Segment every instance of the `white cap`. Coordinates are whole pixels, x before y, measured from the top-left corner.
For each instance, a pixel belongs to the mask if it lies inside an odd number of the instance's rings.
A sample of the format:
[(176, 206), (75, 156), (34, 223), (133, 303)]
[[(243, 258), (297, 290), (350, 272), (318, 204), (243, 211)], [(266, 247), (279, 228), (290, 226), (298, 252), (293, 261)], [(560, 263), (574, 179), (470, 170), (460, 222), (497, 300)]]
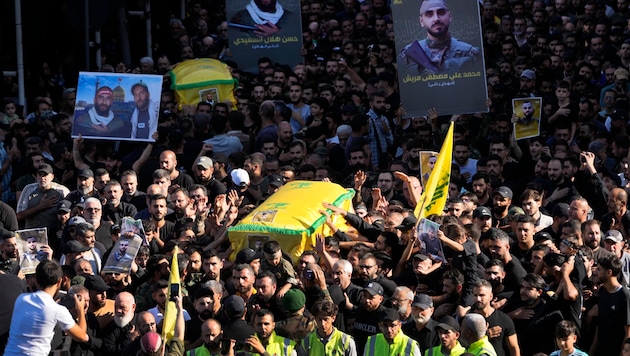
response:
[(231, 176), (232, 180), (235, 185), (238, 186), (243, 187), (249, 185), (250, 181), (249, 174), (244, 169), (238, 168), (233, 170), (232, 169)]

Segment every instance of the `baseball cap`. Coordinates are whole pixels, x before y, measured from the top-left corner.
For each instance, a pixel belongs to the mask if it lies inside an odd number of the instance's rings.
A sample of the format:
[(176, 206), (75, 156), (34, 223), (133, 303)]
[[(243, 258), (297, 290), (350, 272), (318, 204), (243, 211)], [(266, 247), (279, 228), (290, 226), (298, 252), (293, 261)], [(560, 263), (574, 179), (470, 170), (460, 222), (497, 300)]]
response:
[(628, 71), (622, 68), (618, 68), (620, 69), (615, 70), (614, 75), (615, 79), (622, 79), (620, 80), (626, 79), (627, 81), (629, 75)]
[(232, 169), (231, 176), (232, 180), (235, 185), (242, 187), (246, 186), (250, 183), (250, 179), (248, 173), (244, 169), (238, 168), (233, 170)]
[(375, 282), (371, 282), (367, 284), (367, 285), (363, 290), (363, 291), (367, 291), (369, 294), (373, 296), (378, 295), (383, 296), (384, 292), (383, 288), (379, 283)]
[(39, 172), (43, 172), (47, 174), (53, 174), (53, 170), (51, 166), (48, 164), (43, 164), (39, 166), (37, 171)]
[(77, 225), (81, 223), (85, 223), (87, 222), (83, 217), (79, 216), (73, 216), (68, 222), (68, 226), (73, 226)]
[(414, 298), (412, 304), (412, 306), (416, 306), (421, 308), (424, 309), (432, 308), (433, 306), (433, 302), (430, 296), (429, 296), (425, 294), (417, 294)]
[(383, 322), (384, 321), (396, 321), (400, 320), (400, 316), (398, 312), (393, 308), (384, 308), (380, 313), (379, 317), (379, 321)]
[(91, 178), (95, 177), (94, 176), (94, 174), (92, 170), (90, 169), (82, 169), (84, 170), (80, 170), (78, 174), (78, 177)]
[(245, 304), (244, 300), (240, 297), (235, 295), (231, 295), (226, 298), (223, 302), (225, 312), (230, 319), (234, 319), (244, 314), (245, 308)]
[(62, 254), (76, 253), (89, 251), (90, 249), (91, 248), (83, 245), (79, 242), (75, 240), (72, 240), (65, 243), (62, 248)]
[(110, 229), (110, 233), (120, 232), (121, 230), (121, 228), (119, 224), (116, 224), (112, 225)]
[(318, 147), (312, 152), (320, 156), (326, 157), (328, 156), (328, 152), (327, 148), (323, 147)]
[(459, 325), (457, 321), (452, 317), (447, 315), (442, 318), (437, 326), (439, 328), (445, 330), (450, 330), (455, 332), (459, 332)]
[(256, 251), (250, 248), (244, 248), (237, 253), (235, 261), (236, 264), (241, 264), (245, 263), (248, 264), (257, 259), (261, 259), (263, 257), (263, 253), (260, 251)]
[(278, 188), (283, 186), (284, 182), (282, 178), (280, 176), (276, 175), (270, 175), (268, 179), (268, 184), (271, 185), (278, 187)]
[(553, 241), (553, 237), (547, 232), (543, 231), (540, 231), (534, 235), (534, 241), (537, 243), (548, 240)]
[(422, 261), (424, 261), (429, 258), (429, 257), (421, 253), (417, 253), (413, 255), (413, 259), (418, 259)]
[(204, 169), (208, 169), (213, 167), (213, 163), (211, 158), (204, 156), (202, 156), (198, 158), (195, 163), (195, 166), (200, 166), (204, 168)]
[(522, 72), (520, 77), (522, 78), (524, 77), (530, 80), (536, 80), (536, 74), (533, 70), (529, 69), (527, 69)]
[(559, 203), (553, 208), (552, 213), (552, 217), (569, 217), (569, 205), (565, 203)]
[(481, 207), (477, 207), (473, 212), (473, 218), (492, 217), (492, 214), (489, 208), (485, 206), (479, 206)]
[(70, 212), (71, 208), (71, 202), (67, 200), (61, 200), (58, 204), (57, 208), (58, 212), (60, 211), (66, 213)]
[(102, 95), (105, 96), (113, 96), (113, 91), (110, 87), (106, 86), (104, 86), (97, 89), (96, 94), (96, 96)]
[(87, 276), (84, 283), (84, 287), (85, 287), (89, 290), (97, 291), (97, 292), (101, 293), (109, 290), (110, 288), (99, 275), (91, 275)]
[(417, 220), (414, 216), (410, 215), (406, 217), (405, 217), (399, 226), (396, 226), (396, 229), (401, 230), (399, 231), (405, 232), (411, 230), (416, 226)]
[(149, 332), (143, 336), (142, 335), (141, 342), (141, 349), (143, 353), (147, 354), (157, 354), (162, 346), (162, 339), (160, 335), (155, 332)]
[(504, 198), (514, 199), (513, 198), (513, 193), (511, 189), (505, 186), (501, 186), (495, 190), (493, 194), (499, 194)]
[(610, 229), (605, 235), (604, 240), (610, 240), (616, 243), (623, 241), (623, 237), (620, 231), (614, 229)]

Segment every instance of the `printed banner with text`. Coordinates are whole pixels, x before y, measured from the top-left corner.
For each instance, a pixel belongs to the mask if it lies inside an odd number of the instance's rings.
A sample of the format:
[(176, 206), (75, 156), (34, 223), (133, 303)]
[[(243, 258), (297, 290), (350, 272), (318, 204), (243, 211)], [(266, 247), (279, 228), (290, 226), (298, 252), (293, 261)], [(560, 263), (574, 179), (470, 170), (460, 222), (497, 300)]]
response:
[(232, 54), (232, 59), (238, 63), (240, 69), (258, 74), (258, 59), (262, 57), (269, 57), (272, 61), (288, 65), (292, 67), (296, 64), (302, 62), (301, 52), (302, 44), (301, 9), (299, 0), (232, 0), (226, 2), (226, 10), (228, 21), (228, 29), (229, 47)]
[(479, 13), (479, 2), (474, 0), (393, 0), (392, 7), (398, 62), (398, 71), (401, 102), (406, 109), (409, 116), (425, 116), (428, 109), (435, 107), (440, 115), (474, 113), (487, 111), (486, 103), (487, 95), (485, 69), (482, 48), (481, 19)]

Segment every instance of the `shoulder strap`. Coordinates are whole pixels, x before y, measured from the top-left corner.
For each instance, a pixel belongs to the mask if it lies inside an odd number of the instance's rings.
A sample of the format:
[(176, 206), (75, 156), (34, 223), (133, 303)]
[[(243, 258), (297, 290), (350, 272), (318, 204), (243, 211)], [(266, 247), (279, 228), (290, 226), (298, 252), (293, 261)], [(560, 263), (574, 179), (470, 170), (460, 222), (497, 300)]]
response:
[(285, 337), (284, 340), (284, 351), (286, 356), (290, 355), (289, 354), (289, 348), (291, 341), (291, 339)]
[(407, 339), (407, 344), (405, 350), (405, 355), (412, 355), (412, 352), (414, 344), (414, 340), (410, 338)]
[(405, 54), (415, 61), (420, 65), (425, 68), (433, 72), (439, 72), (439, 70), (430, 60), (427, 55), (421, 47), (418, 41), (414, 41), (412, 45), (406, 50)]
[(309, 353), (310, 345), (310, 341), (312, 334), (312, 333), (306, 336), (303, 341), (302, 344), (303, 349), (308, 353)]
[(374, 335), (369, 337), (369, 345), (370, 351), (369, 356), (373, 356), (375, 355), (375, 351), (377, 335)]
[(341, 333), (342, 347), (345, 351), (347, 349), (349, 337), (348, 335), (342, 332), (339, 333)]

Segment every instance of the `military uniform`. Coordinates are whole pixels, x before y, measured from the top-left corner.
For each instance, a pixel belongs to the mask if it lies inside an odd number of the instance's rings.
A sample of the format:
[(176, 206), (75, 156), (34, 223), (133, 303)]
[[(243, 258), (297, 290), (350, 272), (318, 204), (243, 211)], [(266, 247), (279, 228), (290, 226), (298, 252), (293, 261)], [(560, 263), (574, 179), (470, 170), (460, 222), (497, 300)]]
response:
[(275, 331), (280, 335), (297, 342), (305, 338), (308, 334), (313, 332), (317, 326), (314, 318), (310, 314), (306, 315), (297, 312), (290, 315), (287, 319), (276, 322)]
[(421, 40), (408, 45), (402, 50), (399, 56), (399, 63), (405, 64), (411, 75), (438, 73), (447, 73), (461, 71), (472, 71), (472, 63), (480, 58), (480, 49), (465, 42), (460, 41), (452, 37), (445, 41), (438, 42), (427, 39)]

